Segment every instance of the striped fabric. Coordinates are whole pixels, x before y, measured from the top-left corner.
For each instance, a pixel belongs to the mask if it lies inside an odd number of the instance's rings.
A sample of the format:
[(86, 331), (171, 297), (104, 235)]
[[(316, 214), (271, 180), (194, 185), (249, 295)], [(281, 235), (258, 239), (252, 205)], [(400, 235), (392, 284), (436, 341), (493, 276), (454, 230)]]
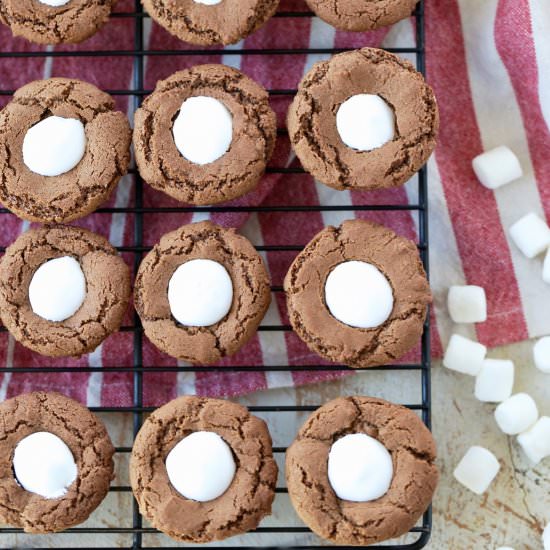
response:
[[(432, 284), (435, 297), (434, 354), (438, 356), (452, 329), (445, 311), (446, 288), (451, 284), (479, 284), (487, 290), (490, 320), (468, 331), (489, 347), (550, 333), (550, 287), (541, 282), (541, 260), (526, 260), (510, 241), (506, 228), (530, 210), (550, 217), (550, 11), (547, 0), (426, 0), (427, 77), (435, 90), (441, 110), (440, 144), (429, 164)], [(251, 214), (145, 214), (145, 244), (154, 244), (163, 233), (189, 222), (207, 218), (226, 226), (237, 226), (257, 245), (304, 244), (327, 224), (339, 224), (351, 212), (265, 213)], [(358, 34), (339, 32), (315, 18), (273, 18), (263, 29), (234, 47), (259, 48), (328, 48), (372, 46), (395, 47), (414, 45), (414, 23), (406, 20), (387, 30)], [(234, 395), (267, 388), (289, 386), (327, 379), (328, 373), (310, 372), (191, 373), (186, 371), (144, 374), (144, 403), (156, 405), (183, 393)], [(0, 58), (0, 90), (14, 89), (31, 80), (51, 76), (67, 76), (85, 79), (105, 89), (131, 88), (133, 66), (131, 57), (65, 57), (24, 59)], [(151, 89), (157, 80), (194, 63), (217, 62), (237, 67), (270, 89), (292, 89), (320, 55), (242, 56), (215, 50), (208, 56), (151, 56), (145, 60), (145, 87)], [(403, 204), (416, 201), (416, 181), (401, 189), (371, 193), (330, 190), (303, 174), (269, 175), (265, 177), (257, 191), (236, 203), (252, 205), (265, 204), (350, 205), (365, 204)], [(0, 399), (33, 389), (59, 390), (89, 405), (131, 405), (133, 380), (130, 373), (61, 373), (1, 374)], [(0, 334), (0, 365), (21, 367), (38, 366), (132, 366), (132, 336), (128, 331), (111, 336), (93, 354), (77, 359), (49, 360), (30, 353), (4, 332)], [(261, 331), (239, 353), (222, 365), (317, 365), (322, 362), (291, 332)], [(483, 150), (504, 143), (518, 154), (526, 175), (521, 181), (492, 192), (478, 185), (471, 168), (471, 159)], [(133, 19), (116, 17), (97, 35), (82, 45), (57, 47), (64, 50), (133, 49)], [(77, 223), (107, 236), (116, 245), (133, 245), (133, 218), (132, 214), (94, 214)], [(356, 216), (381, 222), (415, 240), (417, 220), (410, 212), (355, 212)], [(190, 48), (145, 19), (143, 47), (155, 50)], [(264, 254), (275, 285), (280, 285), (294, 253), (270, 252)], [(7, 246), (28, 224), (4, 213), (0, 217), (0, 246)], [(269, 325), (288, 323), (283, 294), (277, 291), (264, 323)], [(133, 206), (133, 183), (130, 175), (120, 183), (110, 203), (118, 207)], [(272, 166), (298, 166), (285, 136), (279, 138)], [(43, 49), (12, 38), (7, 28), (0, 28), (0, 50), (31, 51)], [(144, 341), (144, 365), (174, 366), (178, 364)], [(146, 187), (144, 196), (145, 206), (175, 206), (173, 201)], [(272, 102), (282, 127), (289, 97), (274, 95)], [(132, 103), (126, 95), (117, 96), (118, 107), (131, 115)], [(286, 0), (280, 9), (306, 9), (301, 0)], [(133, 2), (121, 0), (116, 11), (131, 11)], [(124, 255), (131, 265), (132, 254)], [(126, 324), (132, 324), (130, 312)]]

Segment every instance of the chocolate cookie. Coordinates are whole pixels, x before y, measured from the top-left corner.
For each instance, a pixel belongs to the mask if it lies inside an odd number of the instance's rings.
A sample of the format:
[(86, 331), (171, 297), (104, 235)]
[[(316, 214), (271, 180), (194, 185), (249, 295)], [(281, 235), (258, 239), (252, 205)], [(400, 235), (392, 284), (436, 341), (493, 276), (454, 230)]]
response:
[(126, 312), (131, 290), (129, 269), (113, 246), (103, 237), (81, 228), (68, 226), (52, 226), (28, 231), (20, 236), (6, 251), (0, 262), (0, 315), (4, 324), (17, 341), (32, 350), (48, 356), (77, 356), (94, 350), (105, 338), (118, 329)]
[[(272, 454), (272, 442), (265, 422), (250, 414), (244, 406), (222, 400), (185, 396), (176, 399), (159, 408), (147, 419), (136, 437), (130, 463), (130, 479), (133, 491), (141, 512), (155, 527), (176, 540), (198, 543), (220, 540), (255, 528), (263, 517), (270, 514), (277, 480), (277, 466)], [(167, 458), (173, 450), (190, 436), (206, 432), (229, 446), (235, 465), (234, 474), (225, 491), (217, 498), (200, 501), (184, 497), (173, 485), (169, 476)], [(210, 481), (199, 466), (198, 488)], [(184, 473), (185, 464), (176, 463), (172, 476)], [(205, 454), (204, 461), (215, 467), (210, 459), (219, 457)]]
[(409, 62), (383, 50), (365, 48), (339, 54), (326, 61), (315, 64), (300, 83), (298, 91), (289, 109), (287, 122), (292, 145), (304, 168), (321, 182), (336, 189), (376, 189), (403, 185), (426, 162), (435, 146), (439, 122), (438, 110), (432, 90)]
[(163, 0), (142, 0), (145, 9), (156, 22), (178, 38), (189, 43), (202, 45), (225, 44), (233, 44), (253, 33), (275, 14), (278, 6), (279, 0), (180, 0), (168, 4)]
[(390, 25), (411, 15), (419, 0), (336, 0), (332, 1), (326, 0), (306, 0), (309, 7), (317, 16), (336, 28), (349, 31), (367, 31)]
[(39, 0), (0, 0), (0, 22), (9, 26), (15, 36), (21, 36), (33, 42), (41, 44), (77, 43), (95, 34), (108, 20), (116, 0), (51, 0), (47, 1)]
[[(438, 482), (438, 471), (434, 463), (436, 456), (435, 444), (429, 431), (415, 413), (404, 407), (379, 399), (367, 397), (342, 397), (329, 402), (313, 413), (302, 427), (286, 454), (286, 476), (289, 495), (296, 511), (303, 521), (318, 535), (339, 545), (368, 545), (399, 536), (411, 529), (429, 505)], [(351, 434), (366, 434), (384, 446), (390, 456), (393, 470), (388, 489), (379, 499), (360, 502), (338, 498), (329, 479), (330, 456), (334, 449), (333, 444)], [(371, 482), (376, 484), (376, 473), (367, 469), (367, 474), (372, 476)], [(347, 471), (346, 476), (353, 476), (354, 471)]]
[(294, 261), (285, 278), (284, 284), (290, 321), (294, 329), (309, 348), (328, 360), (359, 368), (382, 365), (396, 360), (419, 342), (431, 297), (428, 282), (415, 244), (383, 226), (365, 220), (349, 220), (337, 228), (329, 226), (315, 236)]
[(67, 222), (84, 216), (93, 211), (108, 198), (121, 177), (126, 173), (130, 157), (129, 151), (131, 134), (127, 118), (123, 113), (114, 111), (114, 99), (90, 84), (73, 79), (53, 78), (26, 84), (16, 92), (12, 100), (0, 113), (0, 202), (23, 219), (42, 222)]
[[(100, 420), (81, 404), (58, 393), (35, 392), (18, 396), (3, 402), (0, 407), (0, 520), (31, 533), (58, 532), (85, 521), (107, 494), (113, 475), (113, 459), (114, 449), (106, 429)], [(38, 491), (57, 489), (57, 483), (63, 493), (56, 497), (44, 497)], [(73, 469), (71, 475), (63, 479), (67, 464), (63, 463), (65, 458)], [(23, 486), (32, 484), (34, 490), (28, 490)]]
[[(142, 322), (145, 334), (160, 349), (171, 356), (193, 363), (213, 363), (228, 355), (232, 355), (244, 345), (256, 331), (270, 303), (270, 282), (263, 260), (246, 238), (237, 234), (234, 229), (224, 229), (206, 221), (184, 226), (163, 236), (141, 263), (135, 282), (135, 306)], [(189, 267), (196, 267), (197, 271), (189, 273), (183, 272)]]
[(136, 159), (140, 174), (150, 185), (180, 201), (198, 205), (213, 204), (234, 199), (254, 189), (262, 176), (273, 151), (276, 138), (276, 117), (269, 104), (266, 90), (239, 71), (223, 65), (201, 65), (179, 72), (158, 83), (153, 94), (148, 97), (135, 115), (134, 143)]

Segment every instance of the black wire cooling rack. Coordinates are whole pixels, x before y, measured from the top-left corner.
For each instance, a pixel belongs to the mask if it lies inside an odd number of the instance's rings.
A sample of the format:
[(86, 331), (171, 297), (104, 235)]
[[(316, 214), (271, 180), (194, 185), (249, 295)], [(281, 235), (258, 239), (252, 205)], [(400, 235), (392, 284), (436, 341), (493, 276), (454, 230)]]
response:
[[(281, 216), (289, 215), (293, 212), (348, 212), (350, 219), (356, 211), (408, 211), (417, 215), (418, 246), (425, 268), (428, 273), (428, 212), (426, 167), (417, 176), (417, 200), (412, 204), (367, 204), (314, 206), (297, 204), (278, 206), (157, 207), (144, 207), (142, 182), (135, 170), (135, 196), (132, 207), (124, 208), (102, 208), (97, 212), (110, 213), (122, 212), (133, 215), (133, 245), (118, 248), (122, 252), (132, 254), (134, 273), (138, 267), (143, 255), (150, 248), (144, 245), (144, 215), (168, 212), (274, 212)], [(6, 373), (46, 373), (97, 372), (130, 373), (133, 378), (133, 404), (126, 407), (91, 407), (94, 411), (103, 415), (124, 415), (131, 417), (134, 437), (151, 408), (144, 406), (143, 379), (147, 372), (212, 372), (217, 371), (252, 372), (293, 372), (313, 370), (326, 371), (339, 371), (346, 368), (342, 366), (314, 365), (273, 366), (253, 365), (231, 367), (223, 366), (188, 366), (182, 367), (144, 366), (141, 327), (138, 316), (134, 313), (132, 326), (121, 327), (123, 331), (133, 333), (133, 365), (117, 367), (16, 367), (9, 365), (0, 371)], [(13, 536), (21, 533), (20, 529), (5, 527), (0, 528), (0, 548), (17, 547), (39, 547), (72, 548), (76, 547), (129, 548), (135, 549), (163, 547), (177, 544), (167, 539), (157, 542), (148, 543), (145, 537), (156, 534), (155, 530), (143, 524), (135, 500), (131, 499), (128, 483), (111, 486), (111, 493), (124, 493), (128, 495), (128, 526), (99, 525), (74, 527), (46, 542), (38, 535), (15, 542)], [(77, 57), (128, 56), (133, 57), (133, 81), (130, 89), (106, 90), (113, 95), (130, 96), (133, 110), (138, 108), (144, 96), (151, 92), (144, 88), (144, 58), (156, 56), (196, 56), (220, 53), (211, 49), (159, 50), (146, 49), (144, 43), (144, 19), (149, 16), (143, 12), (140, 2), (136, 0), (133, 11), (113, 13), (113, 18), (132, 18), (134, 26), (134, 49), (96, 51), (79, 48), (75, 50), (0, 51), (0, 58), (19, 58), (26, 59), (63, 56)], [(405, 404), (418, 412), (427, 426), (431, 426), (430, 346), (429, 315), (424, 327), (419, 363), (382, 366), (368, 371), (386, 371), (396, 379), (403, 378), (403, 371), (413, 371), (418, 374), (420, 402)], [(280, 548), (320, 549), (326, 547), (321, 540), (311, 536), (312, 544), (284, 543), (284, 536), (305, 536), (310, 532), (305, 526), (271, 525), (255, 529), (253, 543), (247, 542), (245, 538), (231, 539), (222, 547), (231, 549)], [(415, 43), (412, 47), (387, 48), (391, 52), (414, 56), (419, 71), (425, 72), (424, 8), (422, 0), (413, 14), (415, 21)], [(414, 527), (404, 541), (370, 548), (419, 549), (426, 545), (430, 536), (432, 523), (431, 507), (424, 515), (420, 524)], [(232, 48), (221, 51), (229, 55), (277, 55), (332, 54), (346, 50), (341, 48), (289, 49), (268, 49)], [(262, 415), (291, 413), (305, 415), (323, 403), (312, 405), (257, 405), (249, 407), (252, 412)], [(302, 250), (304, 243), (281, 246), (257, 246), (258, 250), (268, 252), (289, 252)], [(67, 545), (66, 533), (92, 536), (92, 544)], [(275, 17), (287, 18), (312, 17), (312, 13), (304, 11), (279, 11)], [(304, 172), (300, 167), (269, 167), (267, 172), (283, 174)], [(127, 463), (131, 445), (116, 447), (118, 463)], [(260, 331), (287, 331), (292, 329), (287, 325), (262, 325)], [(270, 90), (271, 96), (292, 96), (296, 90)], [(274, 453), (280, 460), (284, 455), (286, 446), (274, 446)], [(10, 96), (15, 90), (4, 88), (0, 81), (0, 96)], [(277, 487), (278, 498), (287, 493), (286, 487)], [(0, 208), (0, 229), (2, 217), (12, 215), (6, 210)], [(272, 286), (272, 292), (283, 292), (281, 286)], [(124, 535), (124, 541), (109, 538)], [(234, 544), (233, 540), (245, 541), (242, 545)], [(365, 375), (367, 371), (362, 371), (357, 376)]]

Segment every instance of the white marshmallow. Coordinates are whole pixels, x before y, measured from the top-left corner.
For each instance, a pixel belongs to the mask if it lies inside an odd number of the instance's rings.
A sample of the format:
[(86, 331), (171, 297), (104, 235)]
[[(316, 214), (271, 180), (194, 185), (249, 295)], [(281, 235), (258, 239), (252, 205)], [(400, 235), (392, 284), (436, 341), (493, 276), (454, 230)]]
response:
[(356, 433), (347, 435), (337, 440), (331, 447), (328, 459), (328, 478), (331, 486), (338, 498), (355, 502), (365, 502), (375, 500), (385, 495), (391, 484), (393, 476), (393, 465), (391, 456), (387, 449), (377, 440), (363, 433)]
[(71, 0), (39, 0), (40, 3), (45, 4), (52, 7), (57, 7), (62, 6), (68, 3)]
[(505, 400), (496, 407), (494, 415), (499, 428), (506, 434), (513, 435), (523, 432), (532, 426), (538, 420), (538, 409), (536, 404), (532, 397), (525, 393), (518, 393)]
[(510, 232), (511, 238), (524, 255), (529, 258), (533, 258), (547, 249), (550, 245), (550, 229), (544, 220), (534, 213), (529, 213), (523, 217), (510, 227)]
[(496, 189), (523, 176), (522, 168), (516, 155), (507, 146), (500, 146), (483, 153), (474, 158), (472, 162), (473, 169), (479, 181), (486, 187), (490, 189)]
[(50, 116), (37, 123), (28, 130), (24, 138), (22, 148), (24, 164), (33, 172), (45, 176), (58, 176), (71, 170), (80, 162), (84, 155), (86, 147), (86, 139), (84, 126), (80, 120), (55, 116)]
[(518, 442), (529, 459), (535, 464), (539, 463), (542, 460), (550, 455), (550, 417), (543, 416), (532, 426), (526, 431), (520, 434), (517, 438)]
[(222, 0), (194, 0), (196, 4), (197, 3), (207, 5), (209, 6), (214, 5), (220, 4)]
[(535, 366), (541, 371), (545, 373), (550, 373), (550, 336), (545, 336), (538, 340), (535, 344), (533, 348), (533, 353)]
[(451, 286), (448, 295), (448, 308), (450, 316), (455, 323), (473, 323), (486, 321), (487, 317), (487, 307), (485, 291), (482, 287), (473, 285), (466, 285), (464, 286)]
[(233, 136), (233, 122), (231, 113), (222, 102), (212, 97), (204, 96), (195, 96), (187, 99), (183, 102), (177, 117), (174, 122), (172, 130), (175, 144), (182, 156), (192, 163), (203, 165), (213, 162), (224, 155), (230, 147)]
[(453, 334), (448, 344), (443, 360), (443, 366), (461, 373), (476, 376), (480, 371), (487, 352), (487, 348), (481, 344), (457, 334)]
[(177, 321), (183, 325), (190, 326), (210, 326), (222, 320), (231, 309), (233, 298), (233, 287), (231, 278), (223, 265), (212, 260), (206, 259), (195, 259), (182, 264), (176, 269), (169, 282), (168, 289), (168, 300), (172, 314)]
[(499, 547), (495, 550), (515, 550), (511, 547)]
[(546, 252), (545, 258), (543, 264), (543, 268), (542, 275), (543, 281), (549, 284), (550, 284), (550, 249)]
[(185, 498), (201, 502), (210, 501), (219, 497), (229, 488), (235, 475), (236, 467), (231, 449), (223, 439), (218, 434), (213, 432), (200, 431), (192, 433), (177, 443), (167, 456), (165, 464), (169, 480), (173, 487)]
[(80, 264), (73, 258), (69, 256), (65, 256), (47, 261), (36, 270), (31, 280), (28, 291), (31, 308), (35, 314), (49, 321), (56, 322), (64, 321), (74, 315), (82, 305), (86, 297), (86, 280)]
[(484, 359), (481, 370), (476, 377), (475, 390), (475, 397), (479, 400), (485, 402), (501, 402), (509, 398), (512, 394), (514, 378), (514, 364), (511, 360), (488, 359)]
[(382, 324), (390, 317), (394, 304), (393, 291), (387, 279), (374, 265), (361, 261), (349, 261), (338, 264), (329, 274), (325, 283), (325, 302), (331, 314), (338, 320), (347, 325), (358, 328), (373, 328)]
[(485, 448), (478, 446), (471, 446), (468, 450), (455, 469), (453, 475), (460, 483), (476, 494), (480, 495), (486, 491), (500, 469), (500, 465), (494, 454)]
[(72, 452), (62, 439), (50, 432), (36, 432), (22, 439), (15, 448), (13, 458), (13, 468), (17, 481), (25, 490), (39, 495), (48, 499), (55, 499), (63, 496), (77, 477), (77, 467)]
[(365, 94), (358, 94), (350, 97), (341, 104), (336, 115), (336, 121), (337, 129), (341, 139), (347, 146), (360, 151), (369, 151), (380, 147), (394, 138), (395, 134), (395, 115), (393, 110), (379, 95)]
[(550, 523), (548, 523), (545, 528), (543, 532), (542, 537), (543, 546), (544, 550), (550, 550)]

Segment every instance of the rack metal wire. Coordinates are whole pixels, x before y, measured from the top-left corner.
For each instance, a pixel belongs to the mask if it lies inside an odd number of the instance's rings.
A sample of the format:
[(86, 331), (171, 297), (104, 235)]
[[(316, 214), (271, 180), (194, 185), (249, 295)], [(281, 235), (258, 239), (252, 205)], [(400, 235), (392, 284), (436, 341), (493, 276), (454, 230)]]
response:
[[(302, 205), (263, 206), (151, 207), (144, 206), (143, 183), (135, 169), (129, 171), (134, 175), (135, 191), (133, 206), (124, 208), (106, 207), (99, 209), (100, 213), (127, 213), (133, 215), (133, 245), (119, 247), (119, 252), (133, 254), (133, 268), (135, 273), (143, 256), (151, 247), (144, 245), (144, 215), (173, 212), (191, 213), (272, 212), (282, 216), (297, 212), (349, 212), (351, 217), (356, 211), (408, 211), (417, 215), (418, 247), (425, 269), (429, 271), (427, 172), (423, 167), (417, 178), (417, 200), (412, 204)], [(261, 372), (341, 371), (347, 367), (339, 365), (286, 365), (266, 366), (262, 365), (218, 366), (174, 366), (144, 365), (142, 340), (143, 336), (139, 317), (134, 313), (131, 324), (123, 327), (121, 331), (133, 334), (133, 364), (128, 366), (82, 367), (78, 366), (16, 367), (12, 365), (0, 369), (0, 373), (77, 373), (82, 372), (131, 373), (133, 386), (133, 401), (131, 406), (91, 407), (94, 411), (103, 415), (131, 415), (134, 437), (147, 414), (154, 409), (144, 405), (143, 379), (145, 374), (157, 372)], [(199, 56), (221, 52), (203, 48), (179, 50), (161, 50), (147, 49), (144, 44), (144, 19), (149, 16), (143, 11), (139, 0), (135, 0), (133, 11), (113, 13), (112, 18), (132, 19), (134, 23), (134, 41), (132, 49), (105, 50), (94, 51), (82, 48), (66, 50), (0, 51), (0, 59), (5, 58), (129, 56), (133, 58), (133, 79), (131, 88), (105, 90), (112, 95), (130, 97), (134, 111), (140, 106), (142, 99), (152, 91), (144, 88), (144, 59), (153, 56)], [(378, 366), (367, 371), (386, 371), (398, 377), (409, 370), (419, 374), (419, 402), (405, 405), (418, 412), (427, 426), (431, 426), (430, 345), (429, 315), (424, 327), (419, 363)], [(65, 533), (102, 536), (109, 535), (127, 535), (130, 542), (122, 544), (98, 539), (98, 547), (155, 548), (155, 543), (147, 544), (143, 537), (157, 533), (153, 528), (143, 525), (136, 501), (132, 498), (130, 526), (83, 526), (70, 529)], [(280, 548), (289, 547), (311, 550), (326, 548), (319, 538), (311, 544), (289, 545), (279, 541), (282, 535), (311, 533), (305, 526), (272, 525), (262, 526), (253, 533), (267, 537), (257, 544), (223, 545), (227, 549)], [(418, 71), (425, 72), (424, 4), (421, 0), (413, 15), (415, 19), (415, 45), (410, 47), (388, 48), (393, 53), (414, 55)], [(224, 55), (263, 56), (322, 54), (330, 55), (353, 48), (272, 49), (232, 48), (221, 50)], [(413, 540), (370, 547), (413, 550), (424, 548), (431, 534), (432, 521), (431, 507), (424, 515), (420, 524), (411, 529)], [(252, 412), (262, 414), (307, 413), (316, 409), (315, 405), (266, 405), (249, 406)], [(305, 242), (288, 245), (268, 245), (256, 246), (260, 252), (296, 252), (302, 249)], [(20, 529), (0, 526), (0, 547), (7, 548), (13, 544), (7, 537), (21, 533)], [(303, 18), (314, 16), (310, 11), (280, 11), (274, 16), (280, 18)], [(288, 174), (303, 173), (302, 167), (268, 167), (268, 173)], [(117, 457), (126, 462), (131, 450), (131, 445), (121, 445), (116, 448)], [(262, 325), (259, 331), (291, 331), (289, 325)], [(125, 483), (111, 486), (110, 493), (130, 493), (130, 488)], [(271, 89), (270, 96), (292, 96), (296, 90)], [(3, 88), (0, 81), (0, 97), (13, 95), (15, 89)], [(63, 533), (58, 535), (54, 547), (69, 548), (63, 541)], [(275, 446), (275, 456), (283, 457), (286, 446)], [(282, 286), (272, 285), (272, 293), (284, 292)], [(11, 216), (6, 209), (0, 208), (0, 216)], [(286, 487), (277, 487), (277, 494), (287, 493)]]

